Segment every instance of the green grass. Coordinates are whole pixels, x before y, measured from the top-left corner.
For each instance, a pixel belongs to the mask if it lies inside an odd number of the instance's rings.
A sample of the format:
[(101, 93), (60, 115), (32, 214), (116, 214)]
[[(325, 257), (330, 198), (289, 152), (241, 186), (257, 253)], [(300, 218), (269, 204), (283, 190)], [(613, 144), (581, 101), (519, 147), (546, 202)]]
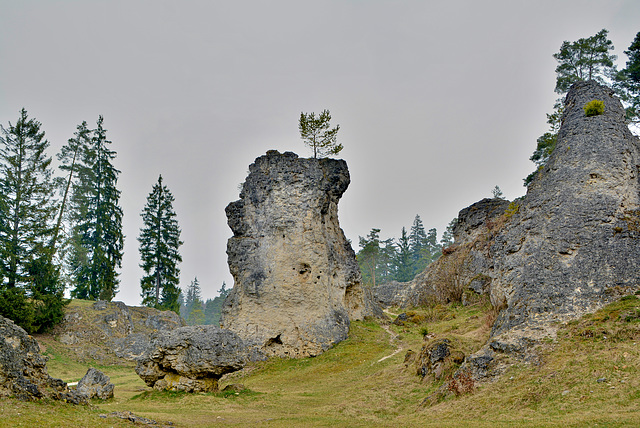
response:
[[(348, 339), (318, 357), (294, 360), (275, 359), (250, 365), (244, 370), (221, 379), (220, 387), (236, 382), (246, 387), (239, 393), (193, 394), (151, 391), (135, 374), (132, 366), (99, 366), (116, 384), (115, 397), (107, 402), (95, 402), (87, 407), (50, 402), (25, 403), (10, 399), (0, 401), (0, 426), (132, 426), (117, 419), (102, 419), (98, 415), (124, 410), (162, 422), (172, 421), (176, 426), (264, 426), (401, 427), (424, 426), (450, 427), (553, 426), (640, 426), (640, 300), (631, 296), (561, 328), (556, 341), (542, 345), (538, 364), (516, 363), (496, 382), (482, 385), (472, 394), (450, 397), (426, 409), (419, 404), (442, 384), (417, 377), (415, 367), (405, 367), (404, 357), (409, 348), (418, 353), (424, 343), (422, 331), (426, 328), (431, 336), (427, 340), (450, 339), (456, 348), (468, 355), (485, 343), (489, 332), (486, 306), (448, 306), (416, 310), (414, 320), (432, 317), (439, 321), (411, 323), (389, 327), (400, 338), (393, 340), (377, 321), (354, 322)], [(88, 364), (74, 361), (65, 348), (51, 338), (39, 338), (47, 348), (49, 373), (65, 380), (78, 380), (86, 371)], [(403, 350), (388, 359), (380, 359), (393, 353), (398, 345)]]

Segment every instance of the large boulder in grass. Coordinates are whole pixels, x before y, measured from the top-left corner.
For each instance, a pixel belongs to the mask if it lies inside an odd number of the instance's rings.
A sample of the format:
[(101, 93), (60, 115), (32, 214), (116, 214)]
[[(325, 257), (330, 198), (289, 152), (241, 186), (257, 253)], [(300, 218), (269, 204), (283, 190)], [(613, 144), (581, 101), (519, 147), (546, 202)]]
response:
[(44, 398), (58, 399), (77, 404), (87, 402), (84, 398), (69, 390), (66, 383), (61, 380), (50, 377), (47, 372), (46, 365), (47, 358), (41, 354), (37, 341), (24, 330), (9, 319), (0, 316), (0, 398), (12, 396), (22, 400), (34, 400)]
[(150, 344), (145, 353), (138, 361), (136, 372), (145, 382), (149, 386), (157, 390), (165, 390), (195, 392), (213, 392), (218, 390), (218, 380), (225, 374), (242, 369), (247, 362), (247, 348), (241, 338), (233, 332), (211, 325), (203, 326), (188, 326), (169, 331), (160, 331), (152, 335)]

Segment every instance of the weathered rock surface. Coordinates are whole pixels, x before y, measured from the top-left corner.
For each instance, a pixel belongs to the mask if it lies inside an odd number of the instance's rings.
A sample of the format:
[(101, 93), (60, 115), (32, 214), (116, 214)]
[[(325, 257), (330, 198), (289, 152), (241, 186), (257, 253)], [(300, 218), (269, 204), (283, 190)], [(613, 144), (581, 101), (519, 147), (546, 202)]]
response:
[(115, 386), (111, 383), (110, 378), (100, 371), (94, 368), (89, 368), (86, 374), (78, 383), (76, 388), (76, 392), (84, 396), (88, 399), (97, 398), (103, 400), (113, 398)]
[[(565, 110), (556, 147), (547, 165), (530, 186), (516, 213), (494, 238), (488, 253), (493, 262), (494, 276), (490, 289), (492, 301), (507, 304), (493, 327), (491, 347), (499, 351), (521, 348), (529, 341), (555, 335), (555, 323), (570, 320), (596, 310), (619, 296), (637, 291), (640, 286), (640, 186), (639, 178), (640, 156), (640, 140), (631, 134), (624, 120), (624, 109), (611, 90), (594, 82), (580, 82), (572, 87), (565, 100)], [(586, 117), (582, 106), (595, 98), (605, 103), (605, 113), (598, 116)]]
[[(554, 338), (558, 327), (562, 323), (592, 312), (623, 295), (633, 293), (640, 289), (640, 140), (631, 134), (624, 120), (624, 109), (611, 90), (594, 82), (579, 82), (571, 88), (565, 100), (565, 109), (557, 144), (546, 167), (540, 171), (523, 198), (514, 202), (499, 216), (485, 216), (488, 205), (483, 201), (461, 211), (453, 250), (428, 268), (406, 293), (408, 304), (424, 303), (441, 282), (436, 272), (446, 270), (464, 292), (488, 294), (493, 305), (501, 310), (493, 326), (490, 340), (484, 348), (467, 358), (461, 370), (469, 371), (476, 380), (491, 377), (505, 368), (509, 357), (536, 361), (535, 345), (545, 338)], [(586, 117), (582, 106), (595, 99), (605, 102), (605, 113), (598, 116)], [(499, 213), (502, 207), (496, 206), (494, 212)]]
[(139, 360), (135, 371), (148, 385), (158, 390), (167, 390), (193, 392), (212, 392), (218, 390), (218, 381), (224, 374), (233, 372), (243, 368), (247, 360), (247, 349), (241, 338), (233, 332), (210, 325), (203, 326), (188, 326), (169, 331), (159, 331), (152, 335), (150, 346)]
[(282, 154), (271, 151), (256, 159), (249, 169), (250, 173), (243, 185), (239, 200), (230, 204), (226, 209), (229, 225), (234, 235), (227, 243), (228, 262), (235, 284), (223, 307), (222, 325), (235, 332), (251, 346), (255, 346), (266, 355), (301, 357), (317, 355), (346, 338), (349, 330), (350, 320), (360, 320), (376, 311), (367, 289), (362, 288), (360, 273), (352, 247), (345, 237), (338, 223), (338, 202), (350, 182), (347, 166), (343, 160), (325, 159), (302, 159), (290, 152)]
[(98, 301), (94, 303), (75, 301), (65, 309), (66, 313), (63, 322), (53, 330), (54, 336), (71, 350), (82, 360), (93, 360), (102, 364), (117, 364), (129, 361), (134, 361), (143, 354), (149, 345), (150, 335), (157, 330), (171, 330), (185, 325), (184, 321), (175, 313), (171, 311), (160, 311), (152, 308), (142, 307), (130, 307), (121, 302), (114, 302)]
[(59, 379), (52, 378), (47, 374), (46, 364), (47, 358), (40, 354), (40, 349), (37, 341), (9, 319), (0, 316), (0, 397), (14, 396), (22, 400), (33, 400), (43, 398), (61, 399), (74, 403), (87, 401), (68, 390), (66, 383)]

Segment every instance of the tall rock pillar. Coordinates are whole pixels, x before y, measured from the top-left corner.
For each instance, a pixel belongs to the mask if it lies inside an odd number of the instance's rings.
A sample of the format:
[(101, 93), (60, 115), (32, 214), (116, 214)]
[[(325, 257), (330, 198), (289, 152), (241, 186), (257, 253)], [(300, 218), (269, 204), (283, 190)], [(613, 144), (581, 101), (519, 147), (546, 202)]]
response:
[(347, 337), (350, 320), (358, 320), (372, 313), (371, 302), (361, 284), (361, 277), (353, 250), (338, 223), (338, 201), (349, 185), (350, 179), (346, 162), (332, 159), (302, 159), (290, 152), (269, 151), (252, 164), (238, 200), (228, 205), (226, 209), (228, 223), (234, 234), (227, 244), (228, 261), (235, 283), (223, 307), (222, 326), (233, 331), (268, 356), (301, 357), (317, 355)]

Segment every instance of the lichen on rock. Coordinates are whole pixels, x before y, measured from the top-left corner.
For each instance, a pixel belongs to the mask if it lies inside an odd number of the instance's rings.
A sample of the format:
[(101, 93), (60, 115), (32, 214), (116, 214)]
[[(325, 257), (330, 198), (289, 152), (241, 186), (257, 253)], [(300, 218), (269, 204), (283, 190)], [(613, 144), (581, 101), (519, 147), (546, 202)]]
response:
[(361, 276), (353, 250), (338, 223), (338, 202), (350, 183), (349, 172), (345, 161), (332, 159), (303, 159), (290, 152), (282, 154), (276, 151), (270, 151), (252, 164), (238, 200), (226, 208), (228, 223), (234, 234), (227, 245), (228, 263), (236, 284), (223, 304), (222, 325), (235, 332), (250, 345), (254, 346), (267, 356), (300, 357), (317, 355), (346, 338), (351, 320), (358, 320), (375, 313), (372, 301), (361, 283)]

